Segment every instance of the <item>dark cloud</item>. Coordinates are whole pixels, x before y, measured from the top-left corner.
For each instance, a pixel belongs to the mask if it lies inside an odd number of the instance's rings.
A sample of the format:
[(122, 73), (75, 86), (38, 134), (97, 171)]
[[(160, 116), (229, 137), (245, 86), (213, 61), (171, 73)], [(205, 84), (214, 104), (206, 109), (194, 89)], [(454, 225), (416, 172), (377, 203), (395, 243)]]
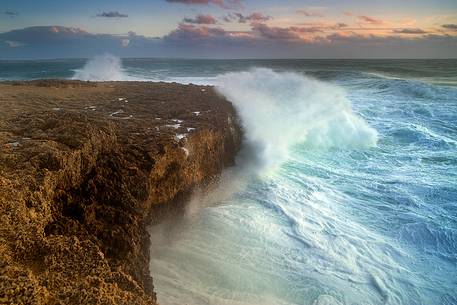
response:
[(263, 38), (274, 40), (283, 41), (303, 41), (302, 34), (322, 32), (322, 29), (317, 27), (285, 27), (287, 28), (279, 27), (271, 27), (265, 24), (253, 24), (252, 30), (257, 33)]
[(19, 15), (19, 13), (15, 11), (3, 11), (5, 12), (0, 12), (3, 13), (3, 14), (11, 17), (15, 17)]
[(217, 27), (198, 26), (194, 25), (186, 24), (180, 24), (177, 29), (174, 30), (164, 37), (165, 40), (177, 42), (182, 42), (187, 43), (185, 42), (200, 40), (216, 38), (226, 37), (227, 33), (224, 29)]
[(223, 20), (227, 22), (231, 22), (248, 23), (246, 22), (254, 23), (258, 23), (267, 21), (273, 19), (273, 17), (269, 16), (267, 16), (259, 12), (255, 12), (249, 15), (244, 15), (240, 13), (230, 13), (223, 17)]
[(394, 29), (393, 32), (399, 34), (426, 34), (427, 32), (419, 28), (403, 28), (401, 29)]
[(56, 40), (63, 41), (67, 39), (72, 39), (81, 37), (92, 36), (96, 36), (93, 34), (91, 34), (78, 28), (74, 28), (59, 26), (35, 26), (22, 29), (18, 30), (14, 30), (4, 33), (0, 33), (0, 38), (3, 40), (20, 41), (29, 44), (40, 42), (46, 43), (50, 41), (54, 41)]
[(114, 18), (125, 18), (129, 16), (127, 14), (123, 14), (117, 11), (110, 11), (108, 12), (103, 12), (96, 15), (97, 17)]
[(320, 13), (315, 12), (307, 10), (297, 10), (296, 12), (301, 15), (303, 15), (307, 17), (324, 17), (324, 15)]
[(211, 15), (207, 14), (209, 15), (198, 15), (194, 18), (185, 18), (184, 17), (183, 22), (187, 23), (196, 24), (204, 24), (208, 25), (215, 24), (217, 23), (216, 19)]
[(37, 58), (80, 57), (95, 53), (101, 53), (111, 50), (122, 49), (128, 46), (127, 37), (104, 34), (95, 34), (89, 33), (78, 28), (71, 28), (59, 26), (37, 26), (0, 33), (0, 53), (2, 57)]
[(442, 27), (443, 28), (450, 30), (457, 30), (457, 24), (443, 24)]
[(358, 16), (357, 18), (363, 22), (366, 23), (375, 25), (376, 24), (383, 24), (384, 22), (382, 20), (378, 19), (368, 16)]
[(379, 43), (389, 41), (393, 39), (397, 39), (397, 37), (390, 36), (392, 37), (377, 36), (372, 34), (366, 35), (359, 34), (351, 32), (350, 34), (337, 32), (338, 33), (333, 33), (326, 36), (325, 40), (330, 43), (349, 43), (353, 44), (366, 43)]
[(219, 6), (225, 8), (232, 8), (241, 7), (241, 0), (166, 0), (167, 2), (174, 3), (180, 3), (190, 5), (207, 5), (211, 4)]
[(294, 31), (292, 31), (288, 28), (274, 27), (270, 27), (264, 24), (258, 24), (254, 25), (253, 30), (257, 32), (263, 37), (268, 39), (279, 40), (299, 40), (300, 38), (299, 34)]

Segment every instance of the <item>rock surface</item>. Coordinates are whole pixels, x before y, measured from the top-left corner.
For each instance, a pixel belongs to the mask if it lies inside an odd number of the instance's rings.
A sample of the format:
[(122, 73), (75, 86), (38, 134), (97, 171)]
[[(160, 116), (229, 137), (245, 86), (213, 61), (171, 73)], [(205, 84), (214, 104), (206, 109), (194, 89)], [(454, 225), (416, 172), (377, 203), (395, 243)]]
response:
[(224, 167), (232, 165), (240, 144), (241, 134), (233, 107), (210, 87), (161, 83), (121, 82), (91, 83), (75, 81), (0, 82), (0, 304), (157, 304), (149, 269), (149, 241), (146, 226), (159, 217), (160, 207), (174, 204), (198, 185), (203, 185), (219, 175)]

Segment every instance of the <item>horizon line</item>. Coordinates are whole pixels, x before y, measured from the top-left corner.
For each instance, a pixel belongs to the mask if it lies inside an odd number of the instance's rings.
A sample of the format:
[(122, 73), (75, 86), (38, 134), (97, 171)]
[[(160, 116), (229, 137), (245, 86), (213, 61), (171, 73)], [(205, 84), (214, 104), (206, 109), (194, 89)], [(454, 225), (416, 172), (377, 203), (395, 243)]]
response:
[[(121, 59), (144, 59), (167, 60), (330, 60), (396, 60), (457, 60), (457, 57), (442, 58), (436, 57), (437, 58), (428, 57), (406, 58), (391, 57), (373, 58), (366, 58), (362, 57), (356, 58), (329, 58), (298, 58), (294, 57), (288, 58), (283, 57), (275, 58), (257, 58), (251, 57), (229, 58), (212, 58), (190, 57), (122, 57), (113, 55)], [(25, 61), (47, 61), (70, 60), (88, 60), (104, 54), (102, 54), (89, 57), (66, 57), (44, 58), (6, 58), (4, 59), (0, 58), (0, 62)]]

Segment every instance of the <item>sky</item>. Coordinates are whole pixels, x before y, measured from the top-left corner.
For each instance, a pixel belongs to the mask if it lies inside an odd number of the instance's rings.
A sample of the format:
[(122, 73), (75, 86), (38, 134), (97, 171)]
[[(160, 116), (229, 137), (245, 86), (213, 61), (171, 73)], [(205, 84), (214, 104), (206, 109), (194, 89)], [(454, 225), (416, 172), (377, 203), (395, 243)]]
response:
[(0, 59), (9, 59), (90, 57), (102, 53), (110, 53), (124, 57), (240, 58), (457, 58), (457, 0), (451, 0), (397, 0), (371, 1), (313, 0), (131, 0), (127, 1), (111, 0), (42, 0), (38, 1), (0, 0)]

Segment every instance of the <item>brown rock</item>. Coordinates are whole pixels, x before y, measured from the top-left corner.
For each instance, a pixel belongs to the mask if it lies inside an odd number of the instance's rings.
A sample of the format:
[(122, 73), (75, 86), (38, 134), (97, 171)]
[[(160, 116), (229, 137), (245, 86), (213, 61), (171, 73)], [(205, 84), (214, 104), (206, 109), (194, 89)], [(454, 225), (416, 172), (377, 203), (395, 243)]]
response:
[(161, 83), (119, 82), (93, 83), (74, 81), (37, 81), (33, 82), (7, 82), (0, 85), (0, 304), (157, 304), (149, 269), (149, 238), (145, 226), (159, 219), (163, 209), (173, 209), (194, 187), (209, 183), (227, 166), (232, 165), (240, 144), (241, 134), (233, 107), (210, 87)]

